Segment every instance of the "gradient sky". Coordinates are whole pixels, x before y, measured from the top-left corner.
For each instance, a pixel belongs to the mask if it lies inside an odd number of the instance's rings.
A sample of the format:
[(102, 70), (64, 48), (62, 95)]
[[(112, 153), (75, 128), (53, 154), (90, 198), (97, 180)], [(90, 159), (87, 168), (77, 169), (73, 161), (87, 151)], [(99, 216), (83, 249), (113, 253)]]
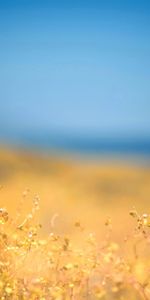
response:
[(150, 1), (118, 0), (81, 1), (21, 0), (0, 0), (0, 134), (11, 131), (21, 130), (25, 131), (34, 130), (55, 130), (74, 133), (109, 135), (150, 135)]

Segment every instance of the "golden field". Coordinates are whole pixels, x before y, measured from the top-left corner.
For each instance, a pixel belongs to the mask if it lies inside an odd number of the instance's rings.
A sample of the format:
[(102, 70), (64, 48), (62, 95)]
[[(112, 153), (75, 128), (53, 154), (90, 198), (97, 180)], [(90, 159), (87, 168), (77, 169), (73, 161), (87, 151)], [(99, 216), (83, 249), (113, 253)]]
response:
[(93, 159), (52, 156), (27, 151), (11, 150), (1, 147), (0, 154), (0, 247), (0, 299), (23, 300), (27, 299), (36, 300), (80, 300), (84, 299), (91, 300), (100, 299), (104, 300), (119, 299), (133, 300), (150, 299), (150, 215), (150, 165), (130, 161)]

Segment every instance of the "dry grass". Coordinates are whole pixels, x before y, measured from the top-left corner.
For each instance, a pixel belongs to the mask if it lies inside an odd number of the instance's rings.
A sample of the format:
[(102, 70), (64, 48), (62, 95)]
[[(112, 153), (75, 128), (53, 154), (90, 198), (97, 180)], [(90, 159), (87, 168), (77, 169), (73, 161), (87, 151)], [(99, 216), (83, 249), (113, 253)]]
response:
[[(149, 250), (150, 244), (150, 215), (142, 212), (149, 212), (150, 206), (149, 202), (150, 192), (150, 171), (149, 167), (113, 163), (76, 161), (38, 156), (14, 151), (0, 150), (0, 180), (1, 184), (0, 203), (0, 299), (22, 300), (26, 299), (37, 300), (94, 300), (98, 299), (107, 300), (143, 300), (150, 300), (150, 254)], [(40, 197), (34, 193), (39, 192)], [(137, 211), (131, 207), (136, 206)]]

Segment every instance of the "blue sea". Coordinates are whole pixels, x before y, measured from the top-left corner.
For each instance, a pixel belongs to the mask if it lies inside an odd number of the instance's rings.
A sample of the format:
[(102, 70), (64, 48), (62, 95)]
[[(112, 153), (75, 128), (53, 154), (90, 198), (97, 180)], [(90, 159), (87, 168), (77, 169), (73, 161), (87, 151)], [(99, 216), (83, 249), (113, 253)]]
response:
[(48, 153), (64, 154), (93, 157), (118, 157), (122, 158), (129, 157), (133, 159), (138, 158), (150, 161), (150, 138), (141, 136), (121, 136), (117, 137), (111, 136), (107, 137), (99, 135), (82, 135), (68, 134), (56, 132), (41, 131), (31, 132), (22, 132), (18, 130), (18, 132), (0, 135), (0, 143), (3, 145), (13, 146), (18, 148), (22, 148), (31, 150), (35, 150)]

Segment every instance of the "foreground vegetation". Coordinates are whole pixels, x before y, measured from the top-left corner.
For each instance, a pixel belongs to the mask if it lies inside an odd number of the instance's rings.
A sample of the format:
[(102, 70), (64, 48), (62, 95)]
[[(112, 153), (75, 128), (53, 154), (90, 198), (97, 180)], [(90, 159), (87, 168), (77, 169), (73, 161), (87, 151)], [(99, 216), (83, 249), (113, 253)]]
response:
[[(35, 216), (36, 212), (39, 208), (39, 200), (37, 195), (31, 211), (20, 224), (21, 215), (17, 214), (15, 218), (11, 218), (6, 209), (0, 208), (0, 299), (25, 300), (23, 299), (38, 300), (73, 300), (86, 299), (93, 300), (100, 299), (104, 300), (111, 299), (134, 299), (138, 300), (142, 299), (146, 300), (150, 299), (150, 264), (147, 256), (149, 251), (150, 237), (150, 216), (146, 214), (140, 215), (134, 210), (129, 213), (135, 220), (135, 225), (134, 232), (124, 239), (124, 243), (120, 244), (112, 240), (112, 232), (113, 226), (110, 219), (106, 219), (105, 226), (107, 227), (105, 240), (98, 242), (95, 235), (92, 233), (87, 234), (79, 221), (75, 222), (74, 230), (79, 232), (81, 242), (73, 241), (71, 236), (58, 235), (51, 231), (45, 239), (41, 238), (39, 233), (41, 225), (35, 222)], [(52, 226), (54, 229), (55, 215), (52, 220)], [(124, 251), (127, 246), (128, 252)]]
[[(143, 212), (150, 212), (150, 169), (148, 164), (136, 164), (130, 161), (126, 162), (88, 160), (43, 156), (33, 153), (0, 149), (0, 291), (0, 300), (94, 300), (98, 299), (107, 300), (150, 300), (150, 215)], [(38, 190), (41, 199), (35, 194)]]

